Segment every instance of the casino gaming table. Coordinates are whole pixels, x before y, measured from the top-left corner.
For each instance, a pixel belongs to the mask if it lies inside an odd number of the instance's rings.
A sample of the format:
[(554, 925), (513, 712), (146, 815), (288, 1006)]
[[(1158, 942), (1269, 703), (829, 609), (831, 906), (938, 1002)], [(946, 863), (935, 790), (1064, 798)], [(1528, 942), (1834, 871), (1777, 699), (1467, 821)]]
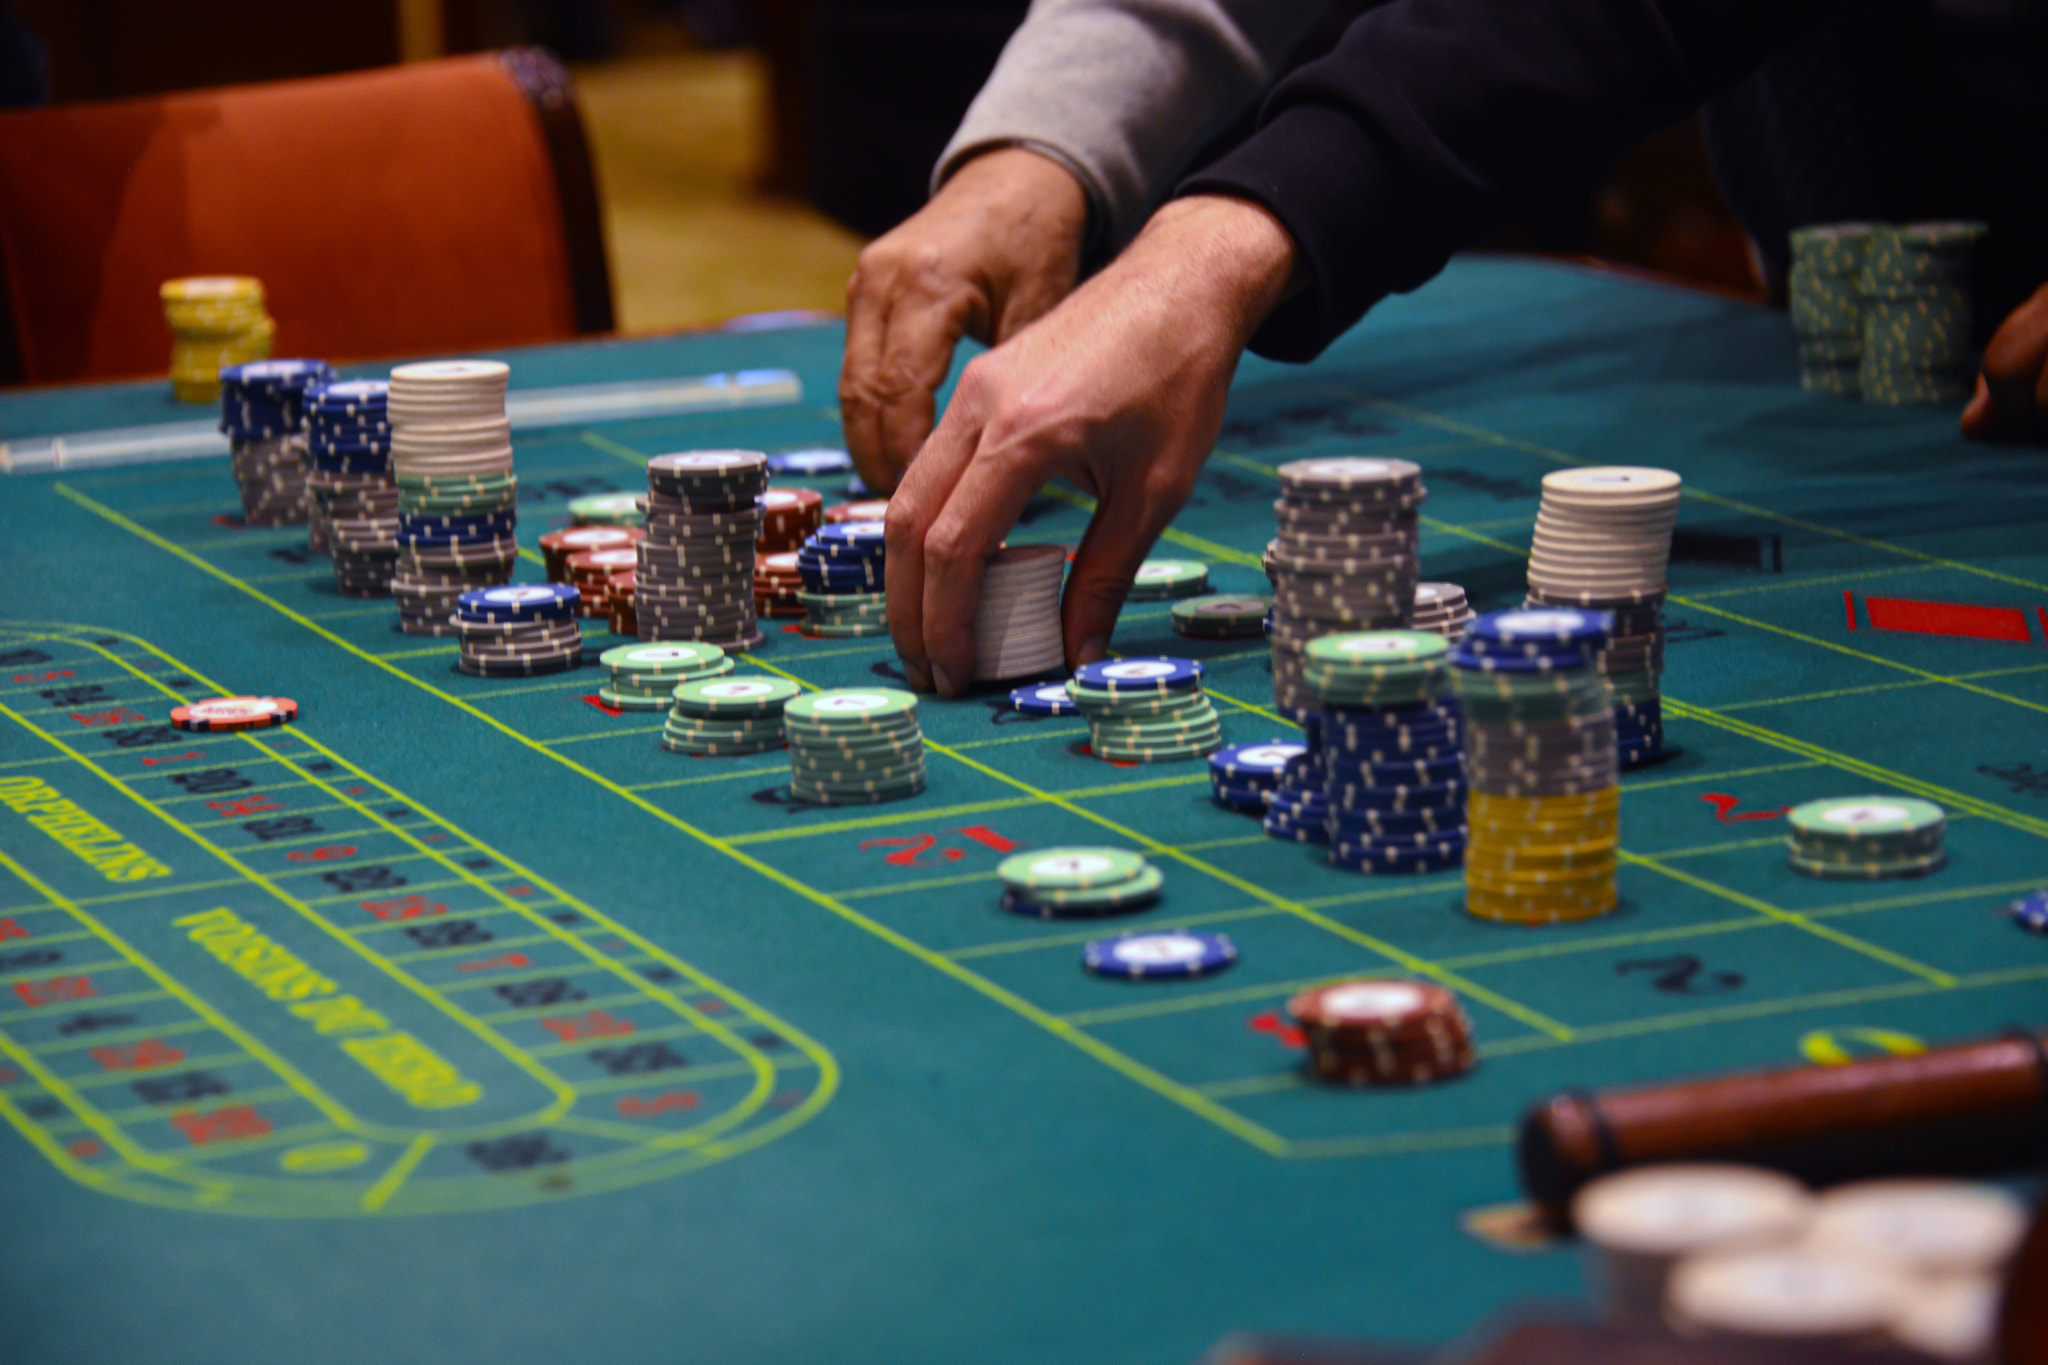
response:
[[(533, 681), (464, 677), (452, 642), (399, 635), (390, 603), (340, 597), (301, 528), (243, 528), (220, 437), (207, 438), (158, 382), (0, 397), (0, 868), (0, 1357), (18, 1361), (743, 1362), (1183, 1363), (1233, 1329), (1443, 1342), (1505, 1304), (1579, 1292), (1572, 1251), (1503, 1238), (1518, 1115), (1558, 1089), (1905, 1051), (2043, 1018), (2048, 947), (2003, 908), (2048, 880), (2048, 495), (2039, 450), (1962, 443), (1951, 414), (1802, 395), (1783, 316), (1653, 282), (1528, 261), (1465, 259), (1417, 294), (1390, 301), (1310, 367), (1243, 364), (1219, 447), (1162, 551), (1209, 562), (1218, 590), (1259, 590), (1277, 464), (1312, 453), (1398, 454), (1424, 466), (1422, 576), (1464, 584), (1482, 610), (1518, 604), (1541, 475), (1576, 463), (1666, 466), (1687, 480), (1667, 609), (1667, 759), (1624, 777), (1622, 909), (1586, 924), (1524, 929), (1466, 917), (1456, 874), (1355, 876), (1209, 802), (1204, 764), (1112, 765), (1085, 755), (1079, 719), (1012, 714), (1001, 693), (921, 706), (931, 782), (914, 800), (841, 809), (791, 801), (783, 756), (693, 760), (658, 747), (659, 717), (604, 710), (597, 666)], [(676, 448), (834, 445), (839, 328), (813, 325), (511, 352), (523, 538), (564, 522), (571, 496), (642, 487), (645, 457)], [(1304, 984), (1351, 975), (1425, 976), (1458, 992), (1480, 1043), (1477, 1070), (1445, 1084), (1353, 1091), (1307, 1081), (1284, 1002)], [(1882, 792), (1925, 797), (1949, 812), (1948, 866), (1911, 882), (1809, 881), (1786, 866), (1782, 810), (1808, 798)], [(1131, 921), (1042, 921), (1003, 914), (993, 869), (1007, 850), (1082, 842), (1140, 849), (1167, 874), (1164, 901)], [(1126, 611), (1114, 647), (1199, 658), (1230, 743), (1285, 736), (1260, 641), (1180, 639), (1162, 602)], [(1242, 959), (1203, 980), (1129, 982), (1084, 973), (1083, 941), (1134, 925), (1225, 930)], [(779, 628), (741, 666), (828, 687), (898, 678), (886, 640), (813, 640)], [(199, 736), (168, 725), (179, 700), (227, 692), (294, 697), (295, 726)], [(1074, 542), (1089, 504), (1056, 489), (1031, 504), (1014, 540)]]

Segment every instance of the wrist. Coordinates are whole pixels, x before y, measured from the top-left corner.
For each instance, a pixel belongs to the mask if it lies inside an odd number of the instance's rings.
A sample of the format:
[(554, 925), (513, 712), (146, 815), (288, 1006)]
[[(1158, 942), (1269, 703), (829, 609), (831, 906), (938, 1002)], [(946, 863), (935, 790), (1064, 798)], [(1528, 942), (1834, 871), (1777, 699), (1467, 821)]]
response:
[(934, 198), (962, 198), (1000, 207), (1007, 213), (1014, 206), (1049, 218), (1072, 230), (1077, 239), (1086, 232), (1091, 205), (1082, 179), (1063, 161), (1046, 151), (1024, 144), (994, 144), (971, 152), (967, 159), (953, 166)]
[(1196, 302), (1219, 310), (1231, 323), (1242, 346), (1276, 307), (1306, 283), (1305, 263), (1291, 236), (1275, 214), (1252, 200), (1219, 195), (1196, 195), (1170, 201), (1157, 211), (1124, 254), (1142, 267), (1169, 268)]

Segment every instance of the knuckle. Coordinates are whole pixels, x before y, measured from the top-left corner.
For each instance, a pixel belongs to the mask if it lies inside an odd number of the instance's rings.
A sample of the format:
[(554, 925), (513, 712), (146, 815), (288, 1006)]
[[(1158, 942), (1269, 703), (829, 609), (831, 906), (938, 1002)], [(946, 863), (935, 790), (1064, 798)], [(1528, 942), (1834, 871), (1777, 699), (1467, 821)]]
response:
[(976, 548), (973, 533), (962, 518), (949, 516), (940, 518), (926, 535), (925, 556), (928, 566), (936, 571), (949, 574), (965, 570), (979, 562), (980, 556)]

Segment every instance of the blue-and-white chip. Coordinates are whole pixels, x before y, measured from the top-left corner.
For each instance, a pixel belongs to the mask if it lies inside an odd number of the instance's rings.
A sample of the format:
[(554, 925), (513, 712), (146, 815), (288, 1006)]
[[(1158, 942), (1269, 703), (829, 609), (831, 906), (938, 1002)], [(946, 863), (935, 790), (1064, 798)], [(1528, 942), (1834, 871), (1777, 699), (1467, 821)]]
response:
[(1064, 682), (1022, 686), (1010, 692), (1010, 701), (1016, 711), (1031, 715), (1053, 716), (1077, 714), (1078, 708), (1068, 693)]
[(1176, 690), (1198, 685), (1203, 675), (1202, 666), (1193, 660), (1161, 656), (1157, 657), (1108, 660), (1084, 665), (1075, 672), (1073, 679), (1080, 686), (1099, 691), (1139, 694)]
[(2009, 908), (2010, 916), (2018, 925), (2035, 933), (2048, 934), (2048, 890), (2042, 890), (2013, 901)]
[(1288, 761), (1307, 752), (1307, 747), (1303, 742), (1274, 740), (1257, 743), (1228, 746), (1209, 755), (1209, 764), (1212, 775), (1225, 778), (1243, 778), (1248, 786), (1262, 777), (1270, 777), (1274, 783), (1278, 781)]
[(499, 586), (463, 592), (458, 599), (458, 610), (464, 617), (483, 622), (510, 622), (573, 614), (581, 600), (579, 590), (571, 585), (547, 583)]
[(1238, 951), (1228, 936), (1176, 929), (1165, 931), (1139, 932), (1087, 942), (1083, 952), (1083, 966), (1093, 974), (1139, 980), (1201, 977), (1223, 970), (1237, 960)]
[(767, 464), (770, 472), (806, 476), (811, 476), (841, 472), (853, 469), (851, 455), (843, 449), (817, 448), (781, 452), (768, 457)]

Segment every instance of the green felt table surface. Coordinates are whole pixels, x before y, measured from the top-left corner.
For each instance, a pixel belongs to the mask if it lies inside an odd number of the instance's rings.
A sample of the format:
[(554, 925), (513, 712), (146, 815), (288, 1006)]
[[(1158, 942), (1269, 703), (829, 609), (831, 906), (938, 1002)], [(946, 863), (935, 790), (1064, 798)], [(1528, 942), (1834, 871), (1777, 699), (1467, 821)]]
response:
[[(525, 682), (462, 677), (449, 644), (399, 635), (389, 603), (341, 598), (299, 529), (242, 529), (226, 458), (0, 478), (0, 1359), (39, 1362), (941, 1362), (1169, 1365), (1237, 1328), (1443, 1341), (1499, 1305), (1579, 1291), (1570, 1249), (1513, 1255), (1465, 1230), (1464, 1215), (1517, 1198), (1509, 1144), (1523, 1106), (1558, 1088), (1847, 1056), (2042, 1020), (2048, 948), (2000, 910), (2048, 877), (2047, 487), (2038, 450), (1964, 444), (1948, 411), (1889, 410), (1802, 395), (1784, 317), (1700, 294), (1556, 266), (1478, 259), (1383, 307), (1314, 366), (1243, 365), (1220, 447), (1163, 551), (1208, 562), (1219, 590), (1259, 590), (1276, 464), (1313, 452), (1397, 453), (1424, 465), (1423, 577), (1463, 583), (1482, 608), (1518, 603), (1540, 476), (1573, 462), (1663, 465), (1686, 477), (1665, 683), (1670, 758), (1624, 781), (1622, 910), (1588, 924), (1536, 930), (1479, 924), (1460, 912), (1457, 876), (1356, 877), (1208, 802), (1205, 765), (1111, 766), (1078, 753), (1079, 723), (1008, 716), (995, 697), (922, 706), (931, 784), (912, 801), (832, 810), (789, 803), (786, 758), (684, 759), (657, 746), (660, 717), (599, 710), (597, 669)], [(647, 454), (687, 447), (835, 445), (836, 327), (523, 350), (509, 356), (517, 388), (788, 366), (804, 380), (801, 403), (521, 435), (521, 534), (529, 546), (579, 492), (636, 489)], [(1300, 984), (1345, 974), (1431, 975), (1460, 991), (1481, 1045), (1477, 1071), (1443, 1086), (1357, 1094), (1305, 1083), (1277, 1013)], [(1812, 882), (1787, 868), (1777, 810), (1810, 797), (1921, 794), (1949, 810), (1949, 866), (1911, 882)], [(1168, 879), (1159, 908), (1100, 926), (1005, 916), (993, 874), (1003, 848), (1080, 842), (1144, 849)], [(1116, 648), (1202, 658), (1230, 742), (1285, 736), (1258, 641), (1183, 641), (1149, 602), (1125, 613)], [(1142, 924), (1226, 930), (1243, 959), (1209, 980), (1130, 984), (1083, 973), (1083, 940)], [(161, 384), (0, 397), (0, 438), (177, 420)], [(829, 687), (890, 677), (887, 641), (809, 640), (782, 631), (742, 665)], [(2024, 642), (1876, 629), (1869, 596), (2018, 608)], [(164, 728), (175, 699), (219, 692), (293, 696), (295, 728), (199, 738)], [(1016, 538), (1071, 542), (1087, 521), (1079, 498), (1042, 497)]]

